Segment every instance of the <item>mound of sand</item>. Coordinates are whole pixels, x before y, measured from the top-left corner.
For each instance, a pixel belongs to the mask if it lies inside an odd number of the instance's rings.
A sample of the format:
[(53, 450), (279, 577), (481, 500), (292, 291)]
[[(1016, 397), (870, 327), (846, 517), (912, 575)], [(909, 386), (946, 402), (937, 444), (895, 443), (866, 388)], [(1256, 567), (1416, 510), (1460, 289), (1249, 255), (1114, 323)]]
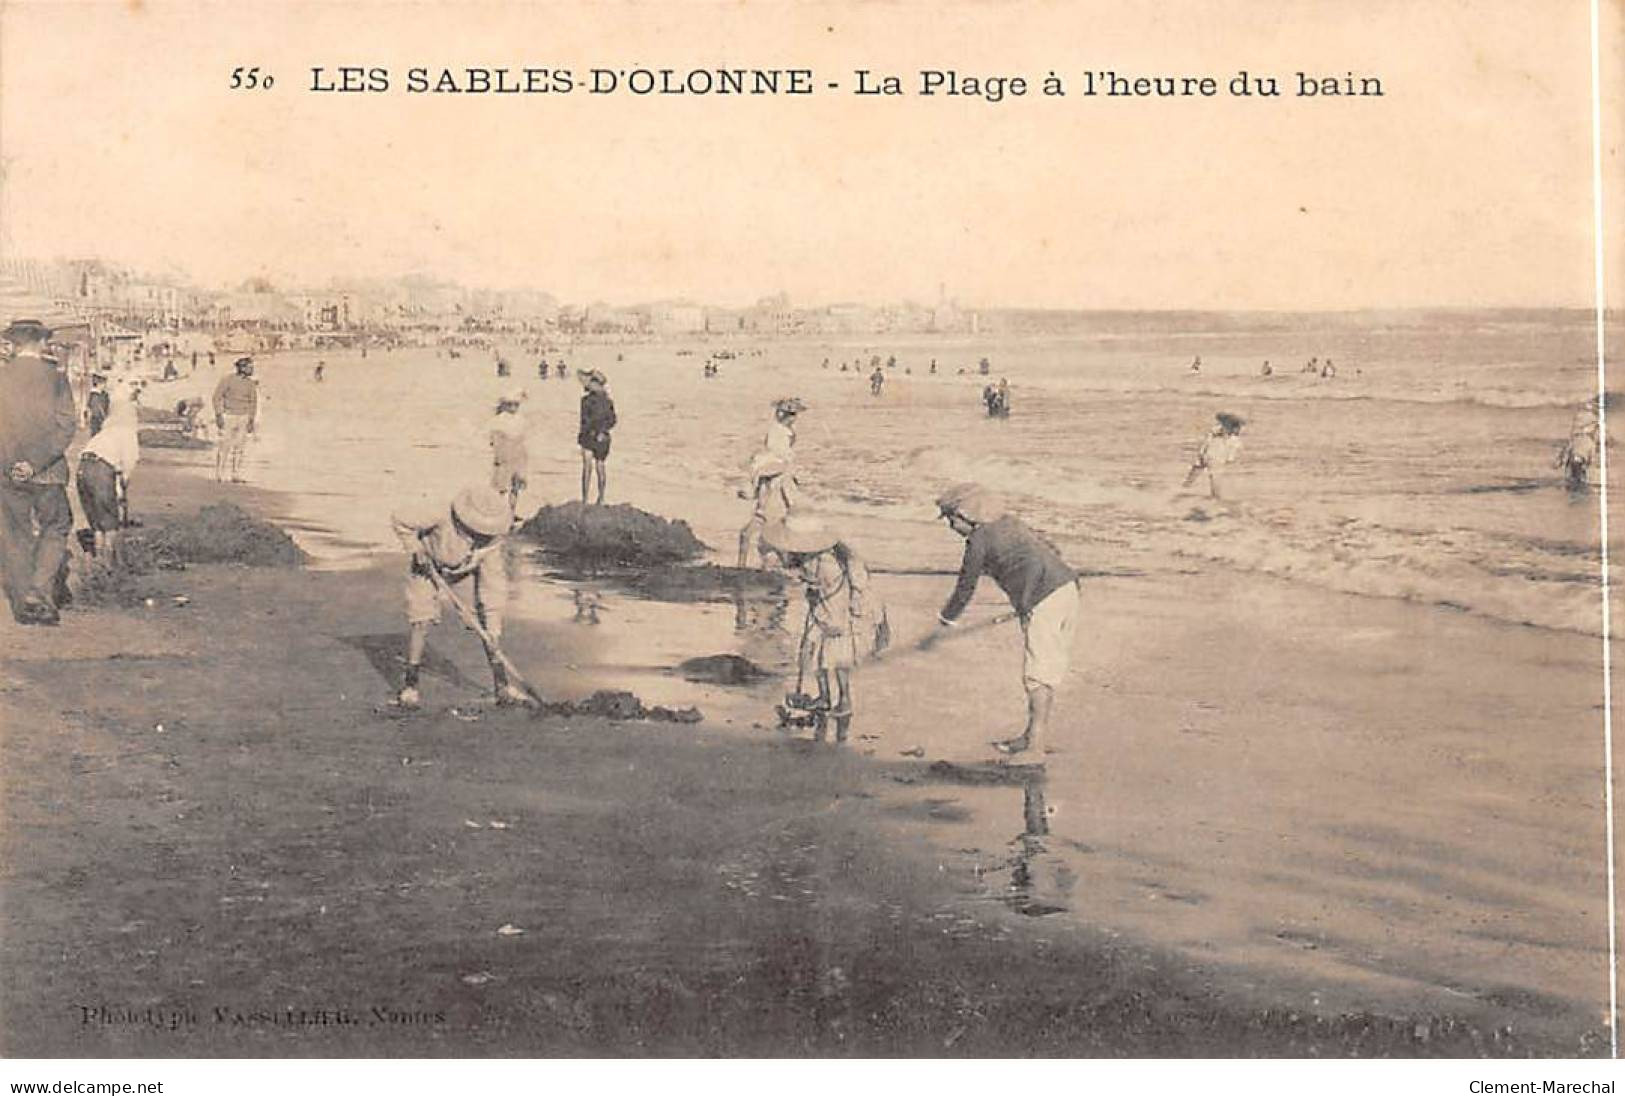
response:
[(231, 502), (204, 506), (197, 514), (169, 520), (154, 530), (128, 538), (135, 561), (158, 567), (171, 567), (207, 563), (229, 563), (259, 567), (298, 567), (306, 561), (306, 555), (288, 535), (275, 525), (255, 517)]
[(749, 684), (775, 676), (769, 671), (741, 655), (730, 653), (689, 658), (678, 665), (677, 670), (686, 681), (726, 685), (738, 685)]
[(254, 517), (232, 503), (205, 506), (198, 514), (171, 519), (153, 529), (135, 528), (126, 531), (121, 560), (116, 565), (103, 556), (87, 568), (76, 585), (75, 598), (81, 605), (134, 607), (154, 596), (169, 596), (149, 583), (154, 572), (183, 570), (192, 563), (230, 563), (258, 567), (296, 567), (304, 564), (307, 555), (278, 527)]
[(684, 521), (670, 521), (628, 505), (590, 506), (573, 502), (543, 508), (523, 525), (521, 533), (540, 543), (545, 555), (574, 565), (586, 567), (626, 566), (635, 567), (659, 566), (692, 559), (707, 550)]
[(630, 692), (601, 690), (583, 700), (547, 702), (540, 707), (541, 714), (567, 717), (578, 716), (600, 717), (618, 721), (637, 720), (682, 723), (697, 723), (703, 721), (703, 715), (697, 708), (671, 709), (660, 706), (646, 707), (638, 696)]

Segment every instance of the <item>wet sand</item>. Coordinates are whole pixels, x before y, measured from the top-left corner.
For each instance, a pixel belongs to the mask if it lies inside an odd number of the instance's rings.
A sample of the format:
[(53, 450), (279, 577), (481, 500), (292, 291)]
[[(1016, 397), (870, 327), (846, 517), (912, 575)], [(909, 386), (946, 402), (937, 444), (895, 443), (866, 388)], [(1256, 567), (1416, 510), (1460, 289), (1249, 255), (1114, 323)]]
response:
[[(1086, 627), (1043, 784), (982, 765), (986, 742), (1020, 711), (1015, 632), (991, 629), (922, 659), (900, 655), (861, 673), (858, 736), (842, 751), (757, 725), (783, 683), (699, 687), (661, 668), (721, 650), (738, 616), (783, 628), (782, 597), (700, 606), (641, 599), (601, 587), (598, 626), (561, 613), (515, 615), (509, 651), (548, 694), (572, 699), (609, 684), (707, 711), (703, 726), (544, 719), (479, 706), (486, 671), (473, 638), (448, 625), (433, 634), (422, 717), (379, 718), (403, 639), (396, 559), (374, 567), (334, 572), (197, 568), (149, 577), (154, 607), (69, 613), (58, 631), (0, 628), (0, 757), (4, 763), (3, 1052), (10, 1056), (585, 1055), (1589, 1055), (1605, 1053), (1606, 931), (1596, 641), (1424, 607), (1329, 594), (1215, 570), (1161, 570), (1086, 585)], [(138, 513), (185, 513), (224, 495), (272, 518), (287, 511), (275, 494), (216, 486), (152, 459), (135, 480)], [(895, 576), (886, 594), (910, 611), (945, 594), (947, 578)], [(1000, 607), (985, 591), (972, 612)]]

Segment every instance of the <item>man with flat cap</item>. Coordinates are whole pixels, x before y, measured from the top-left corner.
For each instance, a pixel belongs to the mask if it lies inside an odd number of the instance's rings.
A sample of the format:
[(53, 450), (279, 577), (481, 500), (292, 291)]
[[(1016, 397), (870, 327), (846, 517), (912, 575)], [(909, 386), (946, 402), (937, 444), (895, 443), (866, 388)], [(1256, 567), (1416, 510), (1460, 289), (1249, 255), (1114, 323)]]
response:
[(1035, 765), (1042, 765), (1055, 691), (1068, 671), (1079, 612), (1078, 575), (1045, 538), (1005, 511), (1002, 501), (994, 492), (973, 484), (960, 484), (938, 498), (939, 514), (967, 543), (957, 583), (938, 620), (943, 627), (952, 627), (969, 603), (982, 574), (990, 575), (1008, 598), (1021, 623), (1024, 652), (1022, 678), (1028, 701), (1028, 719), (1021, 734), (992, 743), (998, 752), (1008, 757), (1031, 752)]
[(11, 351), (0, 368), (0, 547), (7, 595), (17, 622), (30, 625), (56, 625), (60, 620), (52, 589), (65, 563), (73, 519), (66, 491), (69, 476), (65, 451), (76, 433), (78, 416), (68, 379), (44, 349), (52, 331), (37, 320), (17, 320), (0, 333)]
[(234, 365), (235, 373), (223, 378), (216, 387), (212, 399), (219, 439), (216, 458), (216, 480), (224, 481), (228, 472), (232, 483), (242, 483), (241, 466), (248, 439), (256, 430), (258, 384), (253, 380), (254, 366), (252, 358), (244, 356), (237, 359)]

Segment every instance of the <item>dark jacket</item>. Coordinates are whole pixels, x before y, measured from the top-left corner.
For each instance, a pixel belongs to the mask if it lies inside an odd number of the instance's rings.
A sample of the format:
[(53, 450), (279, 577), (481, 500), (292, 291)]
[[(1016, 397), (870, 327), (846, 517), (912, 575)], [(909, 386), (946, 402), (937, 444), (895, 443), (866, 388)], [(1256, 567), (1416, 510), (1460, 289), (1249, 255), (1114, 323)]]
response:
[(1016, 518), (1006, 516), (974, 528), (968, 537), (959, 580), (941, 614), (942, 620), (953, 621), (964, 611), (983, 572), (990, 575), (1009, 598), (1014, 609), (1025, 618), (1042, 601), (1060, 587), (1076, 581), (1078, 575), (1061, 557), (1055, 548)]
[(600, 434), (606, 433), (614, 427), (617, 421), (614, 406), (607, 394), (601, 391), (593, 390), (585, 393), (581, 399), (580, 410), (580, 427), (578, 435), (578, 444), (589, 447)]
[(93, 390), (88, 395), (86, 401), (87, 424), (90, 435), (94, 435), (99, 432), (110, 412), (110, 393), (100, 390)]
[(54, 360), (27, 353), (0, 365), (0, 475), (8, 478), (11, 465), (26, 459), (35, 471), (33, 483), (67, 483), (67, 471), (64, 453), (77, 431), (78, 415), (69, 384)]

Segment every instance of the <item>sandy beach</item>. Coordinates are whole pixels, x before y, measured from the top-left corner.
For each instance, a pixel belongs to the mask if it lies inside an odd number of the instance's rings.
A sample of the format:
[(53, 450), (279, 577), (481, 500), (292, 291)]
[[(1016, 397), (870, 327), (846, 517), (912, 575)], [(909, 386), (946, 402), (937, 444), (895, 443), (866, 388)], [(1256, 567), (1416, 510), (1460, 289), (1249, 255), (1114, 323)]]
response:
[[(995, 628), (863, 671), (855, 740), (842, 750), (773, 728), (769, 710), (783, 679), (740, 688), (687, 682), (667, 669), (684, 658), (732, 650), (783, 673), (800, 610), (769, 586), (709, 601), (634, 596), (613, 581), (536, 572), (507, 633), (510, 653), (548, 697), (578, 698), (606, 686), (705, 711), (701, 726), (540, 717), (483, 707), (484, 665), (472, 636), (444, 625), (431, 639), (423, 716), (383, 718), (403, 643), (398, 552), (293, 570), (200, 566), (145, 577), (151, 603), (67, 613), (61, 629), (0, 634), (0, 727), (4, 727), (4, 1051), (8, 1056), (687, 1055), (1587, 1056), (1606, 1053), (1607, 953), (1597, 638), (1181, 560), (1086, 581), (1084, 627), (1043, 780), (986, 764), (986, 742), (1020, 713), (1015, 633)], [(150, 525), (226, 497), (320, 545), (295, 497), (208, 481), (202, 454), (149, 454), (136, 480), (134, 508)], [(911, 625), (946, 593), (948, 577), (882, 576), (898, 618)], [(580, 618), (578, 590), (591, 591), (597, 624)], [(972, 611), (991, 615), (1002, 603), (984, 589)]]

